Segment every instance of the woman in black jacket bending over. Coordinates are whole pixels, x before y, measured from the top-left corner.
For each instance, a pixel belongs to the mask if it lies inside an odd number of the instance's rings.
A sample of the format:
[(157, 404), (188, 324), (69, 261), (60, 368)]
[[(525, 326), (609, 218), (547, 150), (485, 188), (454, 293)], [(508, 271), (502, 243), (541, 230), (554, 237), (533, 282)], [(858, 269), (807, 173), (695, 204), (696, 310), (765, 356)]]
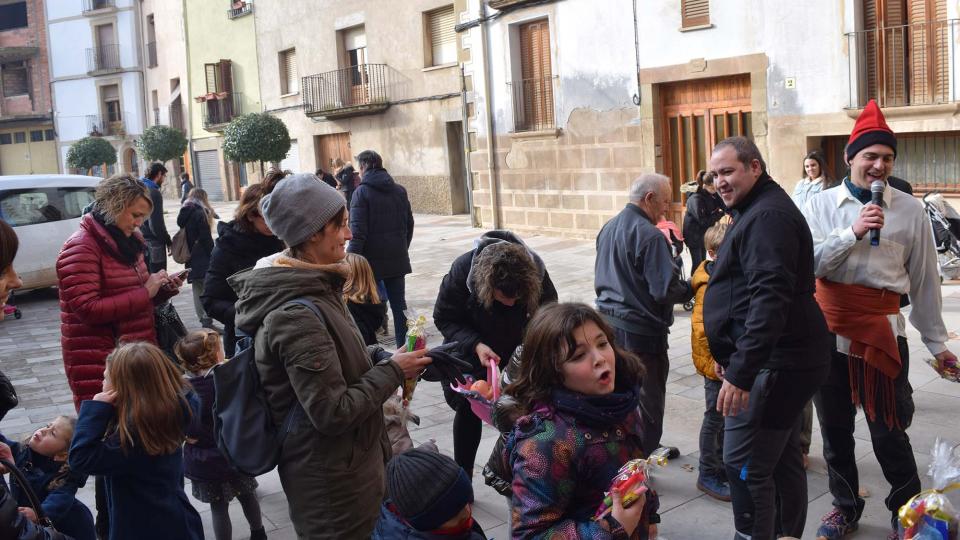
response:
[(201, 298), (206, 314), (224, 325), (224, 348), (226, 357), (231, 358), (235, 352), (236, 338), (234, 326), (236, 293), (227, 282), (228, 277), (242, 270), (252, 267), (259, 259), (283, 250), (285, 246), (270, 230), (260, 212), (259, 206), (261, 198), (286, 175), (279, 171), (271, 170), (262, 183), (248, 186), (244, 192), (235, 213), (235, 220), (229, 223), (219, 222), (218, 227), (218, 236), (210, 258)]
[[(462, 358), (473, 364), (473, 379), (487, 379), (487, 364), (506, 362), (521, 343), (526, 324), (541, 305), (557, 301), (558, 295), (541, 258), (528, 248), (519, 237), (508, 231), (496, 230), (486, 233), (479, 239), (476, 248), (456, 258), (441, 284), (433, 315), (434, 321), (446, 342), (460, 342)], [(455, 460), (471, 478), (482, 429), (481, 420), (472, 413), (467, 400), (449, 388), (447, 381), (443, 383), (446, 402), (456, 411), (453, 426)]]

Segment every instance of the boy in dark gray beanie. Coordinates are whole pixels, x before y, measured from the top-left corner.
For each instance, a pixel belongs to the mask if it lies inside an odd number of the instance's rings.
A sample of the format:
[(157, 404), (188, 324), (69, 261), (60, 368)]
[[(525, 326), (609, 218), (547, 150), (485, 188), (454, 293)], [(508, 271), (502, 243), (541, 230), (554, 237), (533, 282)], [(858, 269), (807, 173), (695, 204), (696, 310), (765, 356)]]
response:
[(421, 447), (394, 456), (386, 466), (387, 499), (381, 509), (381, 516), (372, 538), (376, 540), (380, 539), (475, 540), (486, 540), (483, 529), (472, 518), (473, 489), (469, 478), (453, 459), (438, 453), (435, 448)]

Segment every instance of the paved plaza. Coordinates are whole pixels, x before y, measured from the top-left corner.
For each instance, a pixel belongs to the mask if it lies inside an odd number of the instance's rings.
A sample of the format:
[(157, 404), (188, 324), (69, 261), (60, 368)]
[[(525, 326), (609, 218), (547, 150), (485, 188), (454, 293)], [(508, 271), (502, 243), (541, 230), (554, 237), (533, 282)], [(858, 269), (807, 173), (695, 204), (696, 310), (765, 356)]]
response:
[[(661, 495), (661, 540), (726, 539), (733, 537), (731, 505), (708, 498), (696, 489), (698, 436), (703, 410), (703, 378), (696, 374), (690, 359), (690, 315), (678, 307), (670, 339), (671, 370), (669, 377), (664, 443), (679, 447), (682, 456), (655, 472), (655, 486)], [(9, 413), (0, 426), (6, 436), (13, 438), (28, 434), (60, 414), (76, 414), (64, 375), (60, 350), (59, 311), (55, 289), (18, 294), (15, 300), (24, 314), (19, 321), (10, 317), (0, 324), (0, 367), (15, 383), (21, 398), (21, 406)], [(414, 273), (407, 277), (407, 300), (410, 308), (430, 317), (441, 279), (456, 256), (470, 249), (482, 230), (471, 228), (466, 216), (418, 216), (411, 252)], [(922, 361), (930, 356), (911, 327), (911, 379), (917, 411), (910, 432), (925, 488), (930, 484), (926, 472), (929, 449), (937, 436), (960, 441), (957, 413), (960, 409), (960, 385), (944, 381)], [(562, 300), (593, 303), (594, 242), (543, 236), (525, 236), (526, 243), (543, 258)], [(888, 528), (888, 514), (882, 503), (888, 488), (874, 457), (866, 426), (861, 414), (856, 431), (862, 485), (870, 492), (859, 532), (850, 538), (870, 539), (885, 538)], [(421, 383), (411, 404), (413, 412), (420, 416), (420, 426), (409, 426), (416, 443), (434, 438), (443, 452), (452, 455), (452, 411), (446, 406), (438, 383)], [(483, 484), (480, 471), (498, 434), (486, 425), (474, 477), (476, 503), (473, 513), (490, 538), (507, 539), (508, 501)], [(259, 498), (270, 539), (295, 539), (279, 480), (275, 472), (260, 477)], [(805, 538), (812, 538), (821, 516), (831, 508), (818, 428), (815, 423), (808, 480), (810, 501)], [(951, 349), (960, 352), (954, 332), (960, 327), (960, 284), (944, 284), (944, 317), (952, 336)], [(173, 301), (188, 328), (198, 328), (188, 284)], [(235, 538), (247, 538), (248, 528), (236, 501), (231, 507)], [(209, 506), (193, 501), (202, 516), (207, 538), (213, 538)], [(178, 200), (165, 201), (169, 229), (174, 232)], [(93, 509), (92, 480), (79, 495)], [(440, 344), (442, 336), (432, 327), (428, 345)], [(231, 204), (215, 205), (221, 216), (232, 215)], [(178, 269), (171, 259), (171, 270)]]

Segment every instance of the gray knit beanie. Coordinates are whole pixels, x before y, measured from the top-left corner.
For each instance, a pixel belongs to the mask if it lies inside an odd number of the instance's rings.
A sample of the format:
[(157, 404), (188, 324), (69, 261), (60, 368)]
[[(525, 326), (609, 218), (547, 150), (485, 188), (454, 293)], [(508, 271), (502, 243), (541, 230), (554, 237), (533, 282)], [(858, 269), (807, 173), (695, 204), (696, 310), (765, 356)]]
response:
[(264, 196), (260, 203), (261, 212), (271, 231), (289, 247), (298, 246), (323, 228), (346, 204), (342, 194), (312, 174), (304, 173), (288, 176), (277, 183), (272, 192)]
[(425, 448), (419, 447), (396, 455), (388, 463), (386, 468), (388, 497), (397, 510), (406, 521), (419, 531), (430, 531), (436, 529), (455, 516), (468, 504), (475, 501), (471, 482), (461, 467), (451, 458)]

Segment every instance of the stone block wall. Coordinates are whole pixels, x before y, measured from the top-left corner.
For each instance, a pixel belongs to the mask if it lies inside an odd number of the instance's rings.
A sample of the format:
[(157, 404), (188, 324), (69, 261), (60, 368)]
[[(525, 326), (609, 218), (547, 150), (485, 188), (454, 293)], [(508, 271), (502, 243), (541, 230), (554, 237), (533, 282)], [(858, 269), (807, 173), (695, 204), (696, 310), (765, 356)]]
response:
[(407, 190), (408, 198), (414, 213), (449, 215), (453, 214), (453, 206), (451, 198), (450, 176), (398, 176), (393, 179)]
[[(601, 112), (590, 109), (578, 109), (571, 114), (564, 128), (558, 132), (511, 134), (501, 135), (497, 137), (496, 164), (499, 180), (500, 227), (521, 231), (553, 234), (581, 238), (593, 238), (605, 222), (625, 206), (631, 181), (646, 170), (642, 165), (641, 128), (636, 122), (636, 109), (622, 109)], [(480, 138), (471, 155), (474, 178), (473, 202), (482, 227), (493, 227), (493, 208), (486, 141)]]

